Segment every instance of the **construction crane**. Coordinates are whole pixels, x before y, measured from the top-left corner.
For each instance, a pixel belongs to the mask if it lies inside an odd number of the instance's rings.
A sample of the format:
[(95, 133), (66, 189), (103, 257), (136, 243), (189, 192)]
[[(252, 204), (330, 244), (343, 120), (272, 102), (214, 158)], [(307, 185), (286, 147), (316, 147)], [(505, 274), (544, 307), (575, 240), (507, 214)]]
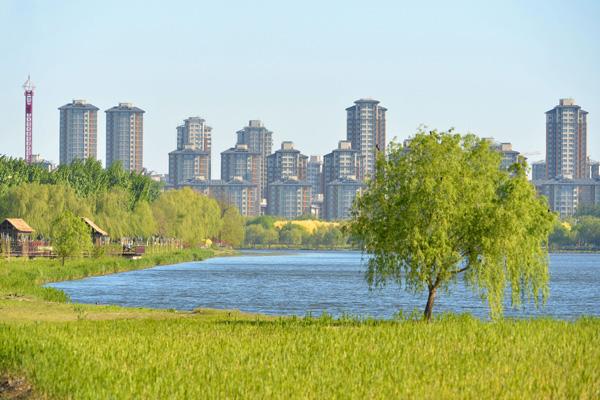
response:
[(30, 77), (29, 75), (27, 81), (23, 85), (25, 100), (25, 161), (30, 164), (32, 161), (32, 114), (33, 98), (35, 87), (31, 81)]

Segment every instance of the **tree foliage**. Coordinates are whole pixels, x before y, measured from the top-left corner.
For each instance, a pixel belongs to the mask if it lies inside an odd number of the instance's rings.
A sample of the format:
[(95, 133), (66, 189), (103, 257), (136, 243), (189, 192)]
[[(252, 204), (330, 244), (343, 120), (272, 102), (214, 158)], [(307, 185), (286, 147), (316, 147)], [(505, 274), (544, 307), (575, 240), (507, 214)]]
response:
[(157, 225), (159, 235), (165, 237), (177, 237), (192, 245), (200, 244), (207, 239), (217, 237), (221, 229), (222, 223), (219, 206), (216, 200), (203, 195), (189, 188), (167, 191), (160, 196), (158, 200), (152, 203), (152, 209)]
[(9, 188), (29, 183), (34, 183), (66, 186), (72, 188), (78, 196), (85, 198), (118, 188), (126, 191), (129, 196), (129, 208), (133, 209), (138, 202), (143, 201), (151, 202), (158, 198), (161, 188), (159, 183), (140, 173), (125, 171), (119, 163), (115, 163), (111, 167), (104, 169), (99, 161), (93, 159), (75, 160), (69, 165), (61, 165), (54, 171), (48, 171), (36, 164), (27, 164), (22, 160), (0, 156), (0, 195), (7, 192)]
[(59, 258), (61, 258), (63, 264), (66, 257), (72, 257), (81, 256), (83, 252), (90, 251), (93, 247), (90, 228), (78, 217), (70, 211), (64, 210), (52, 223), (52, 241), (53, 249)]
[(243, 244), (245, 234), (244, 223), (244, 219), (240, 214), (237, 208), (233, 206), (224, 206), (222, 213), (222, 225), (220, 234), (220, 238), (222, 242), (233, 247), (238, 247)]
[(350, 227), (351, 234), (361, 242), (367, 252), (371, 254), (366, 277), (371, 286), (385, 285), (390, 282), (405, 286), (414, 292), (428, 291), (428, 299), (425, 309), (425, 318), (430, 319), (437, 289), (447, 289), (459, 274), (464, 276), (465, 282), (487, 299), (492, 317), (502, 315), (505, 287), (510, 286), (513, 306), (520, 305), (522, 297), (533, 298), (537, 305), (540, 299), (545, 300), (548, 290), (547, 240), (556, 216), (549, 212), (545, 200), (537, 196), (534, 187), (528, 182), (524, 164), (514, 164), (509, 172), (500, 170), (500, 155), (489, 148), (489, 144), (473, 135), (462, 136), (454, 133), (418, 132), (407, 149), (397, 144), (390, 145), (388, 158), (378, 157), (375, 177), (369, 181), (367, 191), (358, 198)]

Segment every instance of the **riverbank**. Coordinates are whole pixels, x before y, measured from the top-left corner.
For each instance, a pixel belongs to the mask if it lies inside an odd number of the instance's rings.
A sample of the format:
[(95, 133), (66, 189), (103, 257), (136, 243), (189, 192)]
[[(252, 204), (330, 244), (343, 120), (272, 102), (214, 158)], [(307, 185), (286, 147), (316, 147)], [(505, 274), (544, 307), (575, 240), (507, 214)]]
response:
[[(439, 318), (432, 325), (415, 321), (335, 320), (327, 316), (319, 318), (274, 318), (228, 311), (204, 310), (181, 312), (65, 303), (55, 290), (31, 289), (47, 282), (148, 267), (151, 260), (124, 263), (117, 259), (113, 264), (71, 262), (62, 270), (56, 265), (50, 268), (34, 261), (24, 263), (16, 276), (0, 264), (0, 377), (0, 395), (21, 390), (34, 397), (91, 399), (96, 398), (333, 398), (596, 398), (600, 392), (600, 370), (596, 361), (600, 358), (600, 320), (590, 318), (569, 322), (548, 319), (486, 322), (471, 317), (451, 315)], [(204, 258), (221, 254), (202, 253), (174, 255), (151, 261), (169, 265), (175, 260), (187, 261), (192, 257)]]

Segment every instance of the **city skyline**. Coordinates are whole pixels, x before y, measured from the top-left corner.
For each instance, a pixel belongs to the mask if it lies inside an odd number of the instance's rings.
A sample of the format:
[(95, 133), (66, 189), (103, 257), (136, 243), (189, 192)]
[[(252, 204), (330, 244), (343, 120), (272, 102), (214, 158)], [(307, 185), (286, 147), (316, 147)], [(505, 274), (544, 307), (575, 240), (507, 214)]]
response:
[[(0, 34), (10, 38), (18, 32), (21, 41), (2, 41), (0, 51), (6, 61), (0, 67), (0, 106), (4, 114), (0, 134), (3, 154), (23, 156), (23, 96), (21, 85), (29, 72), (35, 84), (33, 152), (58, 163), (59, 115), (55, 108), (80, 97), (104, 110), (120, 102), (132, 102), (148, 112), (144, 117), (145, 167), (164, 173), (169, 168), (164, 149), (174, 150), (173, 127), (189, 116), (201, 116), (213, 127), (213, 151), (215, 155), (231, 147), (231, 136), (250, 119), (261, 119), (272, 132), (274, 144), (290, 139), (306, 155), (328, 153), (345, 134), (344, 110), (353, 99), (375, 97), (389, 109), (387, 120), (388, 138), (406, 139), (422, 124), (442, 130), (455, 127), (457, 131), (510, 142), (533, 161), (544, 158), (545, 124), (543, 113), (560, 98), (574, 97), (591, 114), (589, 150), (591, 158), (600, 159), (600, 139), (592, 119), (600, 110), (600, 51), (598, 18), (600, 3), (588, 1), (577, 2), (575, 6), (562, 3), (516, 2), (444, 4), (387, 4), (377, 7), (337, 2), (322, 4), (307, 1), (302, 7), (268, 2), (230, 6), (181, 2), (166, 9), (157, 3), (140, 6), (119, 3), (119, 15), (110, 14), (110, 1), (98, 4), (6, 2), (0, 7)], [(98, 113), (98, 157), (105, 162), (105, 115)], [(83, 57), (74, 49), (95, 47)], [(31, 27), (25, 33), (18, 25), (26, 19)], [(212, 168), (218, 178), (218, 157), (213, 157)], [(139, 45), (132, 53), (131, 38)], [(498, 118), (499, 110), (511, 118)], [(110, 17), (110, 31), (104, 22)]]

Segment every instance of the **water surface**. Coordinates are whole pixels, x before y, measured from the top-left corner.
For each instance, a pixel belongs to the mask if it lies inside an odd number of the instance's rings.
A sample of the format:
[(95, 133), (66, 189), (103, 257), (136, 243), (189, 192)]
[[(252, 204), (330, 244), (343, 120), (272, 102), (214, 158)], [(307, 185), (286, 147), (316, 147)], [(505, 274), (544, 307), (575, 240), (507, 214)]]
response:
[[(324, 311), (335, 315), (350, 314), (366, 317), (391, 318), (399, 309), (409, 314), (414, 308), (422, 309), (426, 300), (425, 294), (416, 295), (395, 286), (389, 286), (383, 289), (369, 290), (364, 278), (365, 260), (362, 254), (357, 252), (344, 252), (283, 251), (279, 252), (257, 252), (235, 257), (218, 257), (199, 262), (193, 262), (65, 282), (55, 283), (48, 285), (64, 290), (74, 302), (122, 305), (132, 307), (170, 308), (190, 311), (197, 307), (239, 310), (274, 315), (317, 315)], [(545, 307), (536, 310), (532, 304), (525, 304), (522, 310), (507, 310), (506, 315), (518, 317), (541, 316), (570, 319), (585, 315), (600, 315), (600, 254), (551, 254), (550, 259), (550, 297)], [(436, 300), (435, 313), (449, 311), (462, 313), (467, 312), (484, 318), (488, 316), (487, 305), (459, 280), (449, 293), (441, 292)]]

